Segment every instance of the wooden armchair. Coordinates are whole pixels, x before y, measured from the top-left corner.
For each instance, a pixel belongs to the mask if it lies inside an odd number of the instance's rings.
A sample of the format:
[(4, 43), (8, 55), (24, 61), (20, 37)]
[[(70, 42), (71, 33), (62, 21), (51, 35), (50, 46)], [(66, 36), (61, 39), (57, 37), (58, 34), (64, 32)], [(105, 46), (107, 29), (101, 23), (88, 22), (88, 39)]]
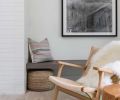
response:
[(99, 76), (99, 81), (98, 86), (99, 87), (95, 88), (88, 87), (81, 85), (75, 81), (69, 80), (70, 79), (61, 78), (61, 74), (64, 67), (74, 67), (79, 69), (79, 68), (84, 70), (85, 73), (88, 69), (92, 56), (96, 53), (98, 49), (97, 49), (93, 47), (92, 47), (90, 52), (90, 56), (89, 56), (87, 61), (85, 65), (83, 66), (69, 63), (60, 61), (58, 61), (59, 68), (57, 77), (53, 76), (51, 76), (50, 75), (49, 80), (52, 82), (56, 85), (55, 92), (53, 100), (57, 100), (57, 98), (59, 91), (61, 91), (68, 94), (73, 96), (79, 99), (80, 100), (100, 100), (100, 96), (102, 83), (102, 80), (104, 76), (104, 72), (110, 73), (111, 75), (112, 71), (111, 70), (103, 69), (97, 68), (99, 67), (94, 67), (94, 70), (98, 70)]

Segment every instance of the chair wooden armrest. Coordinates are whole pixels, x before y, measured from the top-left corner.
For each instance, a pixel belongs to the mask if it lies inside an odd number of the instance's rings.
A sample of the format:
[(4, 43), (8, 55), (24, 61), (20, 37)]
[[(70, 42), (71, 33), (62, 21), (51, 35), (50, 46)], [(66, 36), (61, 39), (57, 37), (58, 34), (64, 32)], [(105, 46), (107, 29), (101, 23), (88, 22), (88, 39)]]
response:
[(57, 86), (70, 90), (75, 91), (77, 91), (75, 92), (80, 91), (89, 93), (93, 93), (97, 90), (94, 88), (88, 87), (81, 85), (75, 81), (68, 79), (58, 77), (54, 76), (49, 76), (49, 80), (54, 83), (58, 85)]
[(58, 64), (63, 65), (69, 66), (72, 67), (79, 68), (83, 69), (82, 65), (79, 65), (66, 62), (60, 61), (58, 61)]
[(113, 71), (108, 68), (106, 68), (94, 67), (94, 70), (97, 70), (105, 73), (112, 74), (113, 74)]
[(93, 67), (93, 69), (98, 71), (99, 77), (98, 87), (97, 90), (96, 94), (96, 98), (100, 98), (100, 95), (101, 89), (103, 86), (102, 81), (104, 78), (104, 73), (113, 74), (113, 71), (108, 68), (103, 68), (97, 67)]
[(93, 93), (97, 91), (95, 88), (85, 87), (84, 87), (80, 89), (82, 90), (80, 91), (88, 93)]
[(56, 76), (60, 77), (63, 69), (66, 65), (67, 68), (68, 66), (71, 67), (83, 69), (85, 68), (81, 66), (83, 65), (79, 65), (66, 62), (60, 61), (58, 61), (59, 68), (58, 71), (58, 75)]

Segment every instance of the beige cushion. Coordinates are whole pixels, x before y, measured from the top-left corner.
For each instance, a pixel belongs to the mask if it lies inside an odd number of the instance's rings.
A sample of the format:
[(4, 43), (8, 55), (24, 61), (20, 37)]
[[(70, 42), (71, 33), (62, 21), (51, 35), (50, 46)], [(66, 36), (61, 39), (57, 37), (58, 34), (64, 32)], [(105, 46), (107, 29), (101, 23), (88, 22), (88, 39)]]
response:
[(48, 40), (46, 39), (40, 42), (37, 42), (29, 38), (29, 48), (32, 61), (32, 63), (36, 63), (40, 62), (51, 61), (52, 59), (51, 51), (50, 50)]
[[(89, 96), (92, 97), (92, 94), (91, 93), (88, 93), (88, 95), (85, 93), (81, 91), (81, 88), (83, 87), (83, 85), (81, 85), (75, 81), (73, 81), (68, 79), (65, 79), (65, 78), (60, 78), (60, 77), (50, 76), (49, 79), (52, 82), (58, 86), (71, 91), (73, 91), (73, 92), (77, 93), (83, 96), (84, 96), (89, 98)], [(88, 95), (90, 95), (88, 96)]]

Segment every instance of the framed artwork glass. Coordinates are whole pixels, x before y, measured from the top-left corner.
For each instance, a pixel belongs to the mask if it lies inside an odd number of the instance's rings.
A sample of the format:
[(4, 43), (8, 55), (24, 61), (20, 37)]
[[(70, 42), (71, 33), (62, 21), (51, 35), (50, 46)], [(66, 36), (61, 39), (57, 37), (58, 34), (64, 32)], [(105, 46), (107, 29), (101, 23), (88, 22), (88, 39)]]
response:
[(117, 36), (117, 0), (62, 0), (62, 36), (65, 37), (81, 37), (86, 36), (97, 37), (110, 37)]

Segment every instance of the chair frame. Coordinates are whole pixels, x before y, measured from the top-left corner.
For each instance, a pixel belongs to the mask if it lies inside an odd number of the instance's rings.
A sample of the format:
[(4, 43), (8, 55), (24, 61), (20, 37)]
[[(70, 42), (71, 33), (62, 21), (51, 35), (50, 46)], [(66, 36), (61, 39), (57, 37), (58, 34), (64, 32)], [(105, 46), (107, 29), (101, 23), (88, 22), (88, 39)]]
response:
[[(75, 97), (79, 99), (77, 100), (90, 100), (90, 99), (93, 100), (100, 100), (101, 89), (102, 87), (102, 82), (104, 75), (104, 73), (114, 74), (113, 73), (111, 70), (104, 68), (94, 67), (93, 69), (98, 71), (99, 76), (99, 80), (97, 89), (92, 88), (88, 87), (83, 87), (85, 86), (80, 87), (81, 91), (85, 93), (93, 93), (93, 94), (92, 98), (89, 99), (89, 98), (82, 96), (79, 94), (69, 90), (63, 88), (58, 86), (55, 84), (56, 85), (55, 88), (55, 92), (53, 96), (53, 100), (57, 100), (57, 98), (60, 90), (61, 91), (65, 93)], [(85, 66), (75, 64), (59, 61), (58, 62), (58, 72), (57, 77), (61, 77), (62, 71), (64, 67), (71, 67), (83, 69), (84, 71), (87, 70), (87, 66), (89, 66), (90, 62), (91, 59), (93, 55), (98, 49), (96, 49), (93, 47), (92, 47), (90, 52), (90, 56), (89, 56), (87, 61), (85, 65)]]

